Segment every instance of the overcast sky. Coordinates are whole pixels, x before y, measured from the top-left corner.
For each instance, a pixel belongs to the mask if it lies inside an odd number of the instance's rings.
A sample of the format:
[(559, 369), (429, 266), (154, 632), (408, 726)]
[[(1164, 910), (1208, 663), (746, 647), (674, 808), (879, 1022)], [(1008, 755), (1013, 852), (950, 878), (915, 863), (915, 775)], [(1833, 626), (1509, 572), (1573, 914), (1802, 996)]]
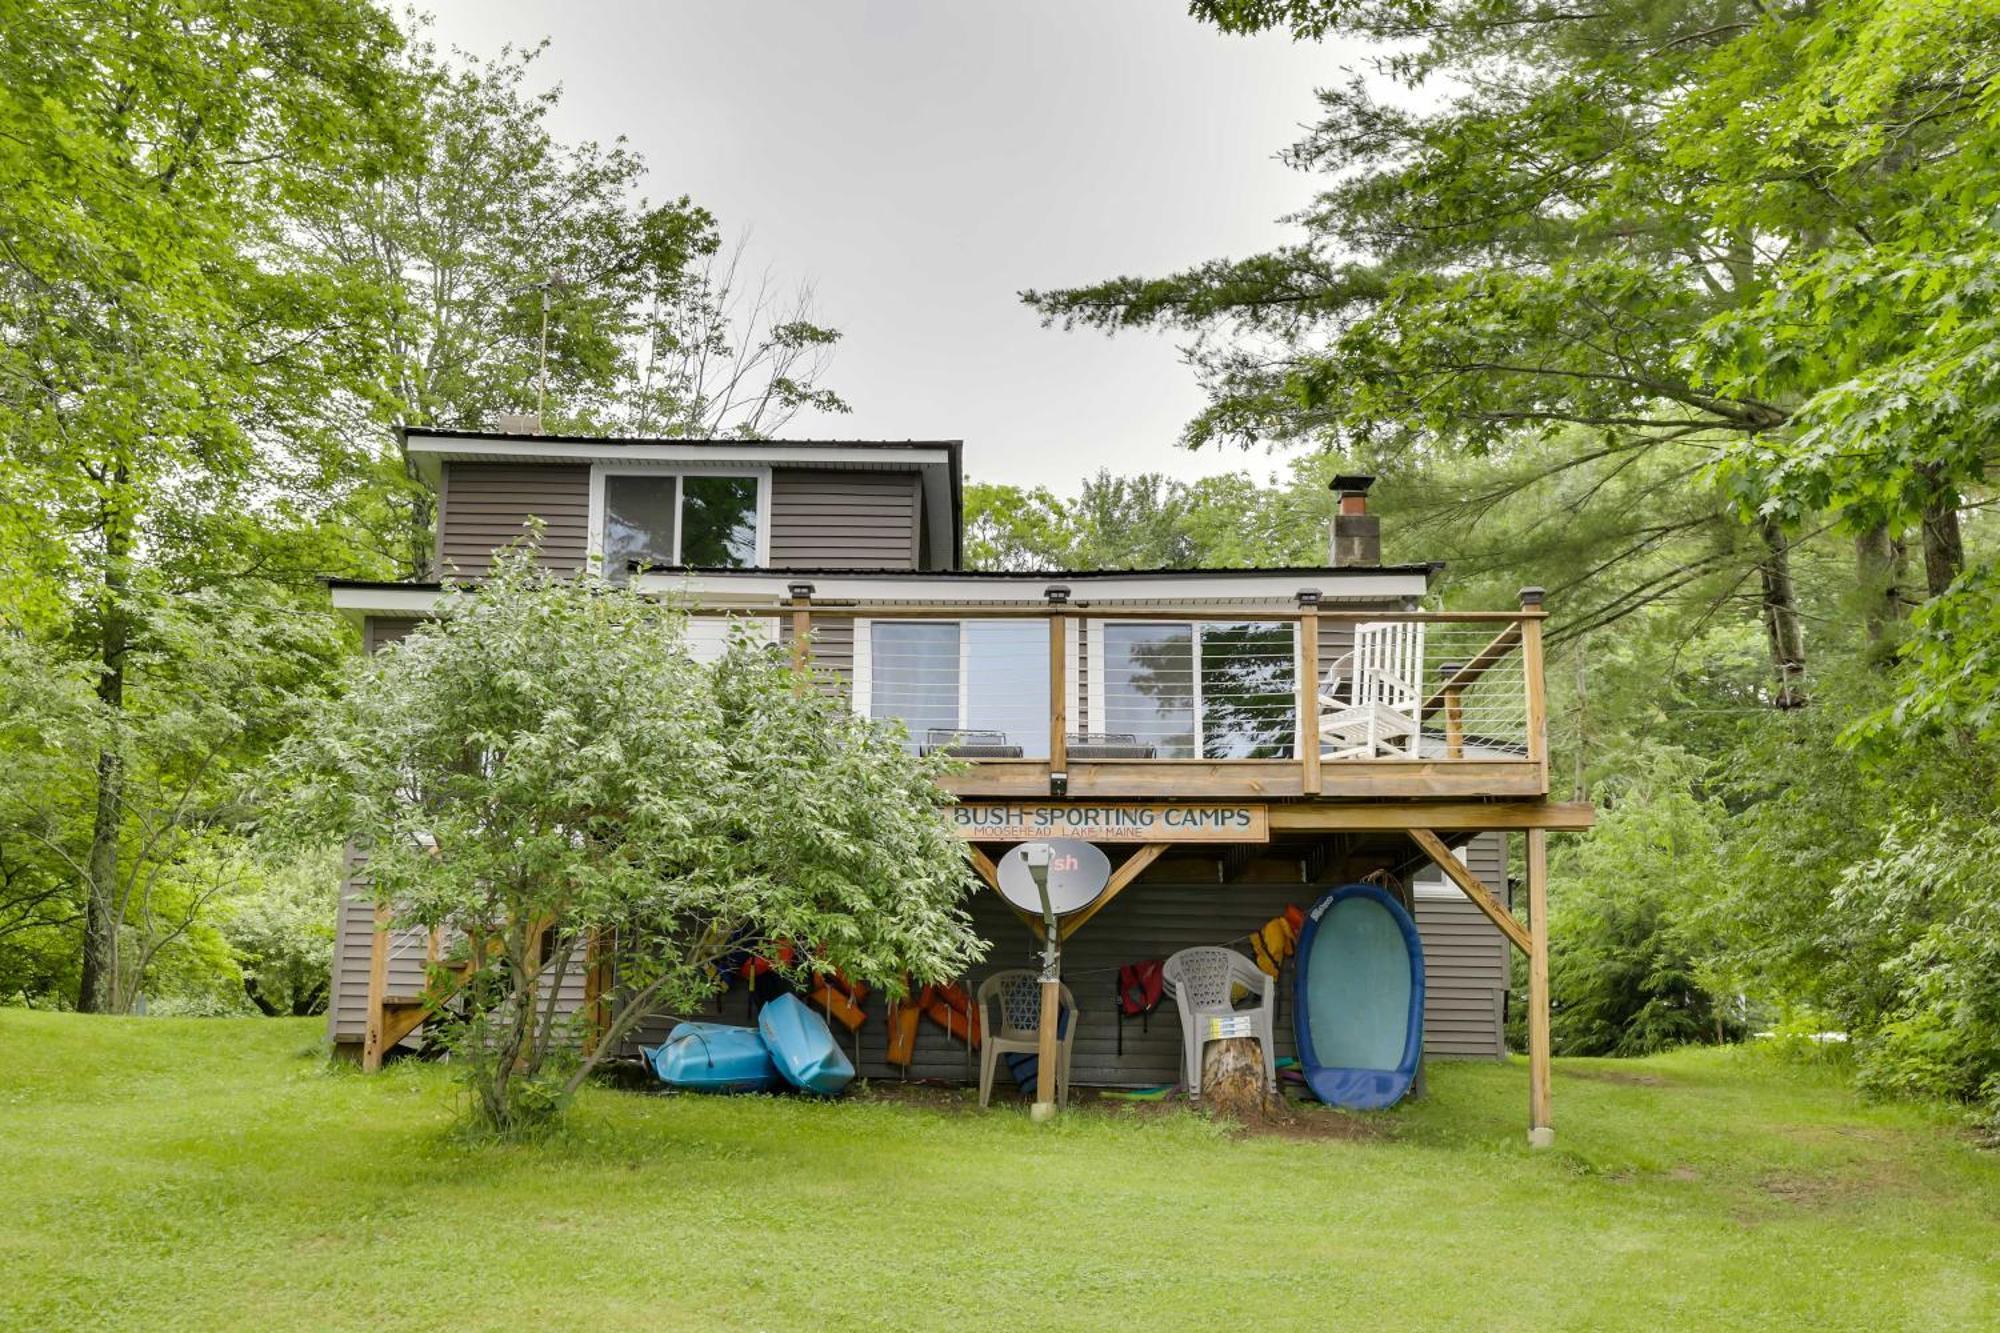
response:
[(753, 262), (815, 286), (819, 317), (845, 334), (828, 381), (855, 409), (846, 417), (795, 420), (786, 434), (863, 438), (964, 438), (971, 476), (1069, 490), (1096, 467), (1195, 476), (1247, 467), (1262, 476), (1277, 464), (1268, 454), (1189, 454), (1174, 442), (1202, 397), (1170, 338), (1045, 330), (1015, 293), (1253, 252), (1286, 238), (1278, 219), (1307, 201), (1312, 182), (1274, 160), (1314, 112), (1313, 88), (1336, 81), (1354, 55), (1337, 47), (1223, 36), (1192, 21), (1175, 0), (703, 0), (432, 0), (440, 43), (489, 56), (504, 44), (553, 39), (540, 69), (567, 93), (553, 128), (565, 138), (626, 139), (648, 159), (655, 199), (687, 194), (719, 216), (726, 236), (749, 230)]

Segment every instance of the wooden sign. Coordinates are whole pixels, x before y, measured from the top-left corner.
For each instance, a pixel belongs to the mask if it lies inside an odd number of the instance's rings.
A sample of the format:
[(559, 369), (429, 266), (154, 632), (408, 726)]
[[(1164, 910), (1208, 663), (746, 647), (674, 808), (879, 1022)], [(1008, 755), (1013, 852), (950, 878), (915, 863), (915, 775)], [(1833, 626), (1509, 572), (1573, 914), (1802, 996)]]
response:
[(1223, 802), (1147, 803), (1143, 804), (967, 801), (950, 808), (954, 830), (961, 839), (1000, 842), (1037, 841), (1060, 837), (1099, 843), (1263, 843), (1269, 841), (1268, 809), (1265, 805)]

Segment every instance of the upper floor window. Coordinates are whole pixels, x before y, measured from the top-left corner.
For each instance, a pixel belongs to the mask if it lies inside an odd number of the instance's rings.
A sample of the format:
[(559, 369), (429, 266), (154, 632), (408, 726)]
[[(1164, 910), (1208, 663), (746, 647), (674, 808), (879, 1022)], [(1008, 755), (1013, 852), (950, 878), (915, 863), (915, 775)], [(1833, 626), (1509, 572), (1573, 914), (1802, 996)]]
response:
[(608, 472), (602, 475), (601, 548), (606, 576), (620, 581), (636, 568), (680, 566), (712, 568), (747, 568), (759, 564), (761, 479), (750, 475), (630, 473)]

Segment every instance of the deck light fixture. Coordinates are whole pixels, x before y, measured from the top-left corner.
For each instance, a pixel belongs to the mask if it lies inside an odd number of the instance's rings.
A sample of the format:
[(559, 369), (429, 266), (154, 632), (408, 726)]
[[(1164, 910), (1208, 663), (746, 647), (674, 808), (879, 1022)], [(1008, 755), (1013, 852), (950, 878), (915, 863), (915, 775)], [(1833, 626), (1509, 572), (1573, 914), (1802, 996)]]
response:
[(1045, 589), (1044, 596), (1049, 604), (1055, 606), (1065, 605), (1070, 601), (1071, 591), (1069, 586), (1061, 584), (1050, 584)]
[(795, 601), (806, 601), (811, 599), (816, 586), (810, 582), (801, 581), (789, 583), (787, 587), (790, 597)]
[(1295, 594), (1296, 603), (1302, 608), (1314, 608), (1320, 605), (1322, 597), (1321, 589), (1315, 587), (1299, 588)]

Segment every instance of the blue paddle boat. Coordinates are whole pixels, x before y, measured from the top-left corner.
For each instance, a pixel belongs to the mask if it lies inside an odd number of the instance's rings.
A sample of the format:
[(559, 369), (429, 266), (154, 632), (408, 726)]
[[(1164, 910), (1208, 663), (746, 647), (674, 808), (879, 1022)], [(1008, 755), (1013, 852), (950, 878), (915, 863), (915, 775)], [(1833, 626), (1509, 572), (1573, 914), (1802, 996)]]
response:
[(781, 1078), (806, 1092), (829, 1096), (839, 1095), (855, 1077), (854, 1066), (841, 1051), (825, 1020), (794, 996), (787, 994), (775, 997), (760, 1009), (757, 1029)]
[(672, 1029), (666, 1041), (646, 1054), (657, 1075), (668, 1086), (679, 1090), (718, 1093), (770, 1092), (780, 1086), (782, 1079), (757, 1029), (698, 1022), (682, 1022)]
[(1395, 896), (1375, 885), (1353, 884), (1328, 892), (1309, 913), (1298, 945), (1293, 1008), (1298, 1052), (1307, 1088), (1323, 1103), (1349, 1109), (1383, 1109), (1405, 1096), (1416, 1076), (1422, 1045), (1424, 970), (1421, 941), (1414, 923)]

